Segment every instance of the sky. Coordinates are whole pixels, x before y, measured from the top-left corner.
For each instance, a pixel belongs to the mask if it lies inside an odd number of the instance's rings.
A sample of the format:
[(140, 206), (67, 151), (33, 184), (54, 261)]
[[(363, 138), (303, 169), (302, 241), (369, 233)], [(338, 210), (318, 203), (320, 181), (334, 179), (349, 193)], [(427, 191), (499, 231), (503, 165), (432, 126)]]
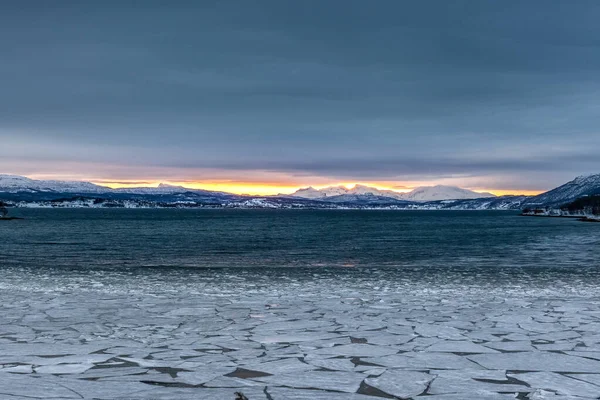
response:
[(393, 0), (295, 0), (99, 1), (95, 2), (24, 0), (0, 5), (0, 172), (43, 178), (88, 180), (113, 186), (148, 185), (164, 182), (244, 193), (287, 193), (298, 187), (361, 183), (400, 190), (422, 185), (447, 184), (497, 193), (534, 193), (553, 188), (581, 174), (600, 173), (600, 2), (596, 0), (411, 1)]

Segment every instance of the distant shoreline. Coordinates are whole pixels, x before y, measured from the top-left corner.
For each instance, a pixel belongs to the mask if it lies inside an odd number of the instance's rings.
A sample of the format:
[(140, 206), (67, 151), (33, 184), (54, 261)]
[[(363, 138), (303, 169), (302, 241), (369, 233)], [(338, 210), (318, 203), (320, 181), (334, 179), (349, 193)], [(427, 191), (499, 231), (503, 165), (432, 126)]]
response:
[(241, 206), (205, 206), (141, 206), (137, 207), (119, 206), (98, 207), (78, 206), (10, 206), (15, 210), (179, 210), (183, 211), (187, 210), (191, 211), (196, 210), (253, 210), (276, 211), (394, 211), (407, 212), (443, 211), (486, 212), (492, 211), (505, 212), (510, 212), (515, 215), (519, 215), (515, 209), (486, 209), (464, 208), (410, 208), (388, 207), (263, 207)]
[(527, 217), (532, 217), (555, 218), (561, 218), (576, 219), (583, 222), (600, 222), (600, 216), (573, 215), (556, 215), (544, 213), (534, 214), (536, 213), (527, 213), (523, 212), (519, 215)]

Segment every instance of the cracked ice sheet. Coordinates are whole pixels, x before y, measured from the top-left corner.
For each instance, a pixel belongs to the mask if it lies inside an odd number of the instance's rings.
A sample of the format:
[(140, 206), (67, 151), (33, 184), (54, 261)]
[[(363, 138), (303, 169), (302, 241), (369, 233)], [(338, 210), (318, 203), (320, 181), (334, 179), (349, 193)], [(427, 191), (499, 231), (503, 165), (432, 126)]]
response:
[(570, 377), (587, 382), (588, 382), (600, 387), (600, 374), (571, 374)]
[(475, 391), (468, 394), (452, 394), (436, 395), (416, 396), (415, 399), (430, 400), (464, 400), (468, 399), (485, 400), (513, 400), (517, 397), (512, 394), (502, 394), (483, 391)]
[(283, 334), (265, 335), (252, 335), (251, 340), (261, 343), (267, 344), (274, 343), (292, 343), (307, 342), (319, 340), (335, 339), (340, 335), (336, 334), (314, 332), (299, 332), (295, 333)]
[(420, 352), (412, 353), (413, 352), (396, 355), (392, 355), (383, 357), (375, 357), (363, 358), (362, 361), (386, 367), (418, 370), (435, 369), (482, 369), (479, 365), (463, 357), (449, 353), (428, 353)]
[(99, 379), (112, 377), (117, 376), (137, 375), (146, 373), (148, 370), (144, 368), (132, 367), (111, 367), (109, 368), (100, 368), (88, 370), (85, 372), (77, 376), (77, 378), (84, 379)]
[(525, 385), (510, 383), (505, 375), (505, 371), (498, 371), (476, 370), (471, 371), (459, 370), (434, 371), (437, 376), (435, 380), (432, 382), (428, 391), (429, 394), (462, 394), (465, 396), (470, 393), (486, 392), (487, 393), (526, 393), (532, 390)]
[(368, 396), (366, 395), (352, 393), (338, 393), (319, 390), (303, 390), (274, 387), (268, 387), (267, 390), (273, 400), (381, 400), (381, 397)]
[(61, 385), (54, 380), (50, 380), (40, 377), (30, 377), (26, 375), (15, 375), (8, 373), (4, 373), (0, 372), (0, 399), (2, 395), (21, 396), (26, 396), (31, 398), (48, 399), (79, 399), (82, 397), (75, 392)]
[(407, 399), (418, 395), (424, 393), (428, 385), (436, 376), (424, 373), (412, 371), (388, 371), (375, 378), (366, 378), (365, 383), (370, 386), (380, 390), (385, 393), (402, 399)]
[(489, 369), (502, 369), (516, 371), (534, 371), (595, 373), (600, 371), (600, 361), (556, 353), (542, 352), (521, 352), (517, 353), (489, 354), (483, 354), (468, 356), (469, 359)]
[(237, 369), (234, 367), (199, 367), (195, 368), (190, 372), (178, 372), (174, 381), (191, 385), (200, 385), (213, 380), (218, 377), (232, 373)]
[(456, 340), (465, 340), (465, 337), (463, 336), (463, 332), (453, 327), (435, 324), (431, 324), (429, 325), (420, 325), (415, 328), (415, 333), (421, 336), (426, 337), (437, 337), (441, 339)]
[(148, 390), (151, 386), (138, 382), (121, 382), (117, 385), (113, 384), (108, 385), (102, 382), (74, 379), (71, 375), (67, 378), (48, 375), (36, 377), (32, 377), (21, 375), (4, 374), (0, 373), (0, 399), (5, 395), (23, 396), (27, 398), (53, 399), (90, 398), (115, 398), (144, 390)]
[(534, 351), (536, 350), (529, 341), (513, 341), (515, 342), (507, 341), (495, 341), (497, 342), (486, 343), (485, 346), (496, 350), (508, 352), (529, 351)]
[(251, 363), (243, 365), (243, 368), (252, 371), (259, 371), (271, 374), (284, 374), (314, 370), (319, 367), (302, 362), (295, 358), (290, 358), (281, 360), (259, 363), (255, 361)]
[(0, 353), (3, 357), (10, 356), (61, 356), (74, 355), (89, 354), (103, 349), (103, 345), (98, 343), (90, 344), (73, 344), (51, 343), (13, 343), (9, 344), (0, 344)]
[(335, 371), (354, 371), (355, 365), (349, 359), (345, 358), (326, 358), (328, 359), (309, 357), (305, 357), (305, 362), (306, 362), (318, 368), (322, 368)]
[(217, 388), (243, 388), (247, 386), (262, 386), (263, 388), (264, 384), (247, 379), (226, 377), (227, 376), (222, 376), (214, 379), (204, 384), (204, 386), (208, 387)]
[(117, 383), (107, 384), (101, 381), (89, 381), (81, 379), (76, 379), (71, 375), (58, 377), (48, 378), (48, 381), (57, 383), (79, 394), (86, 399), (90, 398), (106, 398), (122, 396), (141, 391), (144, 391), (152, 388), (153, 386), (136, 381), (121, 381)]
[(109, 359), (113, 358), (113, 355), (101, 354), (88, 354), (84, 355), (77, 355), (54, 357), (36, 357), (28, 358), (28, 362), (34, 365), (39, 366), (51, 365), (64, 364), (98, 364), (107, 362)]
[(528, 399), (533, 400), (579, 400), (590, 399), (577, 396), (564, 395), (560, 395), (553, 392), (548, 391), (541, 389), (539, 389), (529, 394)]
[(534, 372), (536, 373), (510, 374), (508, 376), (524, 382), (536, 389), (541, 389), (555, 392), (560, 395), (580, 396), (580, 397), (597, 399), (600, 395), (600, 387), (583, 381), (574, 379), (576, 375), (571, 378), (558, 374), (550, 372)]
[[(78, 280), (65, 290), (48, 288), (36, 291), (29, 288), (14, 290), (6, 285), (11, 279), (4, 274), (0, 296), (0, 374), (25, 380), (34, 394), (35, 383), (54, 384), (53, 378), (77, 382), (81, 378), (97, 378), (90, 390), (110, 391), (123, 384), (140, 389), (138, 398), (212, 398), (216, 394), (231, 396), (231, 388), (258, 389), (267, 384), (259, 380), (225, 376), (230, 371), (256, 364), (298, 362), (317, 368), (313, 375), (344, 371), (370, 378), (399, 368), (439, 375), (440, 382), (459, 378), (448, 375), (450, 369), (461, 373), (472, 393), (468, 397), (455, 393), (429, 395), (418, 398), (463, 400), (477, 392), (477, 399), (507, 398), (484, 389), (509, 388), (519, 382), (504, 380), (502, 371), (487, 371), (481, 368), (513, 368), (557, 366), (572, 379), (597, 385), (600, 348), (599, 324), (600, 310), (595, 282), (586, 294), (575, 287), (561, 293), (552, 288), (550, 301), (539, 290), (517, 291), (507, 288), (464, 286), (439, 291), (430, 285), (419, 289), (416, 282), (385, 281), (396, 288), (384, 293), (360, 282), (368, 282), (372, 277), (354, 280), (324, 279), (309, 280), (290, 291), (289, 283), (281, 284), (271, 279), (249, 282), (237, 275), (230, 281), (219, 272), (218, 279), (203, 282), (201, 277), (178, 281), (176, 273), (144, 287), (145, 282), (121, 276), (101, 289), (85, 288), (85, 280)], [(301, 397), (306, 393), (344, 399), (360, 396), (350, 393), (337, 393), (320, 390), (281, 388), (277, 378), (305, 373), (276, 371), (269, 389), (298, 393)], [(31, 374), (33, 367), (54, 366), (69, 368), (68, 364), (93, 368), (82, 373), (60, 374)], [(203, 382), (214, 389), (164, 387), (149, 385), (140, 382), (182, 383), (186, 373), (190, 382)], [(469, 343), (489, 349), (516, 352), (509, 354), (460, 352), (457, 347)], [(60, 279), (43, 279), (36, 284), (52, 285), (69, 281), (69, 276)], [(11, 283), (17, 286), (36, 281), (21, 277)], [(570, 357), (551, 350), (575, 348)], [(567, 397), (546, 394), (544, 398), (563, 399)], [(586, 300), (576, 300), (573, 290)], [(440, 345), (444, 352), (431, 352)], [(157, 372), (164, 369), (178, 376)]]
[(80, 374), (94, 367), (94, 364), (56, 364), (54, 365), (46, 365), (38, 367), (34, 367), (34, 372), (41, 374)]
[(431, 352), (437, 352), (460, 353), (498, 353), (498, 351), (493, 349), (482, 346), (478, 344), (466, 341), (445, 341), (436, 343), (431, 346), (427, 347), (424, 351)]
[(318, 389), (327, 390), (350, 393), (356, 393), (364, 379), (368, 376), (364, 374), (348, 372), (310, 371), (311, 372), (298, 373), (291, 375), (277, 375), (265, 377), (253, 378), (252, 379), (268, 384), (270, 386), (283, 386), (293, 388)]
[(105, 396), (98, 397), (99, 400), (167, 400), (227, 400), (235, 398), (235, 392), (241, 392), (252, 400), (269, 400), (263, 389), (265, 388), (259, 387), (229, 388), (173, 388), (157, 387), (137, 392), (124, 396), (119, 396), (115, 397)]
[(350, 344), (346, 345), (336, 346), (329, 348), (324, 348), (314, 351), (313, 354), (358, 357), (368, 357), (389, 355), (398, 353), (398, 350), (392, 347), (388, 347), (365, 344)]

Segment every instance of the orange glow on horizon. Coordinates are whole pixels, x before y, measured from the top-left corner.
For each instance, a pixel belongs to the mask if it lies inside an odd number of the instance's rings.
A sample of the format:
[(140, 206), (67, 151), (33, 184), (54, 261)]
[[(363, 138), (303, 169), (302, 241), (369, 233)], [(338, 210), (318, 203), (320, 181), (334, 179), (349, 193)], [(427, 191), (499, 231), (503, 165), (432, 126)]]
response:
[(263, 195), (290, 194), (302, 187), (301, 186), (289, 185), (284, 185), (275, 183), (243, 182), (185, 182), (169, 181), (153, 182), (141, 184), (137, 183), (130, 184), (125, 182), (112, 182), (96, 181), (95, 184), (106, 186), (113, 188), (157, 187), (161, 183), (176, 186), (181, 186), (190, 189), (200, 189), (238, 194)]
[[(191, 189), (199, 189), (232, 193), (265, 196), (281, 194), (290, 194), (299, 189), (311, 186), (317, 189), (321, 189), (333, 186), (342, 186), (350, 189), (358, 185), (362, 185), (372, 187), (381, 190), (388, 190), (400, 193), (406, 193), (419, 186), (433, 186), (435, 183), (425, 182), (414, 185), (397, 187), (400, 185), (383, 185), (379, 183), (359, 182), (348, 182), (314, 185), (308, 185), (288, 184), (276, 182), (191, 182), (163, 181), (163, 183), (176, 186), (180, 186)], [(108, 181), (92, 181), (96, 184), (114, 188), (154, 187), (158, 186), (161, 182), (157, 181), (146, 181), (142, 183), (134, 181), (131, 184), (126, 181), (118, 182), (113, 182)], [(525, 190), (503, 190), (474, 188), (476, 189), (470, 189), (479, 192), (488, 192), (498, 196), (507, 195), (536, 195), (542, 193), (542, 191)]]

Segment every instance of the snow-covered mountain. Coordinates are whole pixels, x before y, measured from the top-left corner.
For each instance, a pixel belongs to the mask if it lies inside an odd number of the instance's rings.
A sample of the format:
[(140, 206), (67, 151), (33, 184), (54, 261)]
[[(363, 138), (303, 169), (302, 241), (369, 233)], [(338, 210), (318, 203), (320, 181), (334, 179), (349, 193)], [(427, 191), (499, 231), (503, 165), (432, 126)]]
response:
[(423, 187), (417, 187), (412, 191), (404, 195), (404, 199), (406, 200), (418, 202), (444, 200), (462, 200), (467, 199), (490, 198), (496, 197), (495, 195), (485, 192), (481, 193), (453, 186), (435, 185), (437, 186)]
[(398, 199), (402, 199), (402, 194), (391, 190), (382, 190), (362, 185), (356, 185), (350, 189), (344, 186), (332, 186), (321, 189), (316, 189), (312, 187), (304, 188), (298, 190), (289, 196), (311, 199), (322, 199), (345, 195), (351, 195), (355, 196), (366, 195), (383, 196)]
[(523, 205), (527, 207), (545, 206), (543, 207), (561, 206), (582, 197), (600, 193), (600, 174), (580, 176), (569, 182), (552, 190), (533, 197), (527, 200)]
[(404, 194), (390, 190), (384, 190), (357, 184), (351, 189), (349, 189), (348, 194), (360, 196), (362, 195), (379, 196), (393, 198), (399, 200), (405, 200)]
[(395, 204), (395, 205), (402, 204), (412, 204), (412, 202), (401, 200), (387, 196), (384, 196), (370, 193), (360, 194), (354, 194), (350, 193), (337, 196), (332, 196), (318, 200), (320, 201), (340, 204), (341, 203), (349, 205), (363, 205), (368, 204), (372, 205), (379, 204), (386, 204), (390, 205)]
[(312, 187), (303, 188), (298, 190), (290, 196), (305, 198), (308, 199), (319, 199), (347, 194), (349, 189), (343, 186), (333, 186), (328, 188), (320, 189), (316, 189)]
[(471, 199), (495, 197), (495, 195), (488, 193), (480, 193), (457, 187), (440, 185), (428, 187), (419, 187), (408, 193), (401, 193), (390, 190), (382, 190), (375, 188), (362, 185), (358, 185), (349, 189), (343, 186), (334, 186), (321, 189), (316, 189), (311, 187), (298, 190), (290, 196), (312, 199), (317, 199), (326, 200), (329, 198), (346, 195), (358, 196), (367, 195), (392, 198), (392, 199), (418, 202), (444, 200), (454, 200)]
[(42, 180), (35, 180), (21, 176), (14, 175), (0, 174), (0, 192), (10, 193), (27, 192), (40, 192), (38, 191), (49, 192), (78, 193), (102, 193), (112, 190), (109, 188), (93, 184), (88, 182), (72, 181)]
[(114, 192), (119, 193), (142, 194), (170, 194), (190, 192), (199, 193), (220, 193), (218, 192), (212, 192), (200, 189), (194, 189), (188, 188), (181, 186), (172, 185), (161, 183), (156, 187), (138, 187), (122, 188), (114, 189)]
[(165, 194), (180, 193), (189, 190), (181, 186), (175, 186), (161, 183), (156, 187), (140, 187), (118, 188), (113, 190), (120, 193), (150, 194)]
[(419, 187), (408, 193), (401, 193), (359, 185), (349, 189), (343, 186), (338, 186), (321, 189), (309, 188), (301, 189), (291, 195), (268, 196), (264, 198), (218, 192), (161, 184), (157, 187), (149, 187), (114, 189), (87, 182), (46, 180), (36, 180), (20, 176), (0, 174), (0, 200), (7, 201), (13, 204), (42, 204), (54, 207), (61, 202), (74, 207), (83, 204), (93, 203), (99, 206), (188, 207), (238, 207), (257, 207), (269, 203), (270, 207), (289, 208), (379, 208), (402, 209), (511, 209), (560, 207), (577, 199), (600, 193), (600, 174), (581, 176), (555, 189), (534, 197), (518, 196), (496, 197), (489, 193), (480, 193), (451, 186)]
[(79, 194), (102, 194), (106, 193), (115, 194), (161, 195), (173, 194), (190, 192), (198, 194), (225, 195), (229, 194), (198, 189), (193, 189), (161, 183), (156, 187), (137, 187), (113, 189), (109, 187), (94, 184), (89, 182), (77, 181), (36, 180), (21, 176), (14, 175), (0, 174), (0, 192), (5, 193), (24, 193), (47, 192)]
[(523, 202), (528, 199), (528, 196), (522, 195), (506, 195), (506, 196), (472, 199), (450, 200), (444, 200), (427, 202), (411, 203), (416, 205), (408, 207), (414, 209), (437, 209), (460, 210), (516, 210), (520, 209)]

